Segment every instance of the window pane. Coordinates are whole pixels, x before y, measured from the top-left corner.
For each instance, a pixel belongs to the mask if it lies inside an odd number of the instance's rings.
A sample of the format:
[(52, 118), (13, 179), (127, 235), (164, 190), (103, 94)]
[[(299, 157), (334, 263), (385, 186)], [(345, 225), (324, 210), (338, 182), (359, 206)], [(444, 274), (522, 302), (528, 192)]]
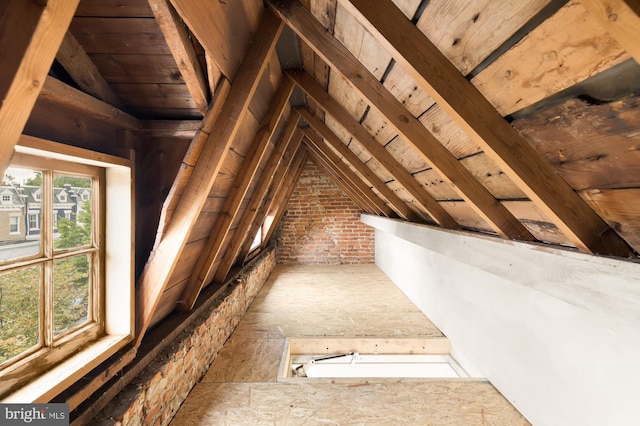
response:
[(0, 275), (0, 363), (5, 361), (37, 345), (39, 341), (39, 304), (40, 282), (42, 275), (40, 266), (27, 268), (11, 271)]
[(92, 186), (92, 178), (60, 175), (56, 175), (54, 179), (53, 212), (55, 233), (54, 231), (55, 249), (82, 247), (91, 244), (92, 226), (91, 204)]
[(54, 311), (54, 337), (89, 320), (90, 298), (90, 255), (80, 256), (62, 259), (54, 262), (54, 287), (53, 291)]
[(40, 250), (41, 206), (42, 182), (42, 173), (39, 171), (14, 167), (9, 167), (6, 172), (0, 186), (0, 261), (8, 260), (38, 254)]

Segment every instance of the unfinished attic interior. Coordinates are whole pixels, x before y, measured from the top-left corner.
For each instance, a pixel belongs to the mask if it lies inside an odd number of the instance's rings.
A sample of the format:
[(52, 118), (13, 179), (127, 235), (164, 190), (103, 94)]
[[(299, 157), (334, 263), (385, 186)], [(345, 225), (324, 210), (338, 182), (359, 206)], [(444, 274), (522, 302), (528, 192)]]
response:
[[(0, 7), (0, 159), (4, 172), (0, 192), (0, 402), (5, 403), (67, 403), (71, 424), (436, 424), (626, 425), (639, 423), (640, 351), (640, 5), (630, 0), (5, 0)], [(422, 355), (448, 362), (456, 376), (312, 378), (307, 370), (335, 356), (354, 365), (370, 355)]]

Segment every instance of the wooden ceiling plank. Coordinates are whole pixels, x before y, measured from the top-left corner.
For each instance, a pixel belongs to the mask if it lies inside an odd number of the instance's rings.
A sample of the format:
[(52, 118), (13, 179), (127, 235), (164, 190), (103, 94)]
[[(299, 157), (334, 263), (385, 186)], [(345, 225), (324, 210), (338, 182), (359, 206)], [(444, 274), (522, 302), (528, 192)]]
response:
[(42, 99), (46, 99), (62, 106), (69, 107), (88, 115), (103, 122), (128, 130), (139, 130), (143, 127), (141, 121), (110, 104), (96, 98), (80, 90), (74, 88), (52, 77), (47, 76), (39, 96)]
[(276, 143), (275, 148), (271, 154), (267, 164), (263, 171), (257, 187), (255, 189), (239, 223), (233, 240), (225, 251), (220, 265), (214, 276), (214, 282), (223, 282), (233, 265), (242, 253), (246, 253), (244, 247), (248, 245), (263, 222), (265, 211), (270, 201), (269, 192), (273, 195), (272, 187), (277, 183), (288, 167), (301, 142), (302, 134), (296, 127), (292, 134), (287, 135), (284, 131)]
[(607, 30), (634, 59), (638, 63), (640, 63), (640, 45), (638, 33), (640, 35), (640, 6), (638, 2), (633, 0), (581, 0), (581, 2), (588, 11), (594, 15), (603, 28)]
[(148, 0), (156, 21), (163, 33), (170, 51), (175, 60), (189, 91), (192, 96), (198, 110), (204, 115), (207, 109), (209, 96), (209, 85), (206, 74), (199, 61), (194, 47), (190, 39), (187, 29), (175, 10), (171, 5), (168, 0)]
[(497, 233), (505, 238), (530, 241), (534, 241), (535, 237), (500, 203), (471, 174), (389, 91), (371, 74), (364, 68), (342, 44), (329, 34), (322, 27), (298, 1), (283, 3), (270, 0), (269, 4), (274, 8), (285, 22), (338, 72), (349, 78), (353, 88), (371, 104), (369, 105), (383, 115), (402, 137), (406, 139), (441, 176), (456, 185), (456, 189), (460, 194)]
[(219, 258), (225, 240), (239, 212), (251, 184), (255, 178), (267, 150), (269, 143), (286, 108), (289, 98), (294, 86), (290, 79), (284, 79), (271, 101), (267, 115), (263, 118), (260, 128), (254, 138), (246, 160), (242, 163), (242, 168), (236, 177), (231, 192), (227, 197), (223, 208), (208, 238), (207, 243), (197, 262), (188, 284), (184, 290), (178, 306), (183, 311), (191, 311), (202, 289), (210, 278), (213, 272), (212, 268)]
[(272, 13), (265, 13), (254, 39), (241, 65), (235, 82), (232, 86), (226, 101), (213, 127), (217, 130), (211, 133), (195, 166), (179, 203), (167, 228), (154, 253), (143, 270), (136, 293), (136, 345), (140, 344), (173, 271), (180, 258), (190, 233), (197, 220), (209, 193), (227, 155), (245, 114), (248, 113), (248, 106), (253, 96), (283, 27), (282, 23)]
[(274, 195), (271, 205), (272, 210), (267, 212), (267, 215), (273, 217), (271, 224), (265, 232), (263, 227), (263, 235), (262, 248), (266, 247), (277, 227), (286, 209), (286, 207), (296, 185), (305, 167), (308, 157), (308, 152), (303, 145), (300, 148), (294, 157), (283, 179), (284, 185), (282, 185)]
[(57, 53), (56, 58), (78, 86), (84, 91), (98, 99), (121, 109), (125, 106), (101, 74), (94, 63), (84, 50), (80, 44), (68, 30)]
[(202, 121), (200, 120), (142, 120), (142, 128), (139, 132), (144, 135), (153, 138), (165, 138), (188, 139), (193, 139), (200, 128)]
[(304, 71), (287, 71), (288, 75), (295, 80), (297, 85), (347, 131), (400, 183), (415, 200), (433, 219), (440, 226), (451, 229), (458, 229), (459, 225), (455, 220), (419, 183), (387, 150), (374, 139), (369, 132)]
[(324, 138), (325, 142), (335, 149), (342, 156), (345, 161), (353, 167), (379, 192), (388, 200), (392, 208), (402, 217), (406, 220), (419, 223), (422, 222), (421, 218), (412, 210), (371, 170), (346, 146), (340, 140), (319, 118), (315, 116), (308, 110), (300, 107), (299, 111), (303, 118)]
[(490, 103), (429, 40), (421, 31), (414, 26), (390, 0), (373, 3), (361, 0), (348, 0), (344, 4), (357, 18), (413, 77), (426, 88), (439, 105), (451, 116), (521, 189), (569, 238), (577, 247), (586, 252), (626, 257), (632, 255), (633, 251), (625, 241), (614, 232), (606, 232), (610, 228), (553, 169), (535, 150), (495, 109)]
[(43, 86), (52, 63), (71, 21), (79, 0), (52, 0), (45, 2), (25, 2), (21, 0), (10, 0), (0, 2), (0, 50), (2, 54), (2, 65), (0, 69), (0, 170), (4, 171), (10, 162), (14, 146), (18, 141)]
[(372, 190), (370, 186), (366, 183), (342, 161), (340, 157), (327, 147), (324, 144), (320, 136), (313, 132), (305, 132), (306, 143), (310, 150), (314, 151), (327, 161), (327, 164), (335, 170), (345, 181), (350, 183), (354, 190), (357, 190), (372, 206), (377, 214), (383, 214), (388, 217), (395, 217), (395, 212)]

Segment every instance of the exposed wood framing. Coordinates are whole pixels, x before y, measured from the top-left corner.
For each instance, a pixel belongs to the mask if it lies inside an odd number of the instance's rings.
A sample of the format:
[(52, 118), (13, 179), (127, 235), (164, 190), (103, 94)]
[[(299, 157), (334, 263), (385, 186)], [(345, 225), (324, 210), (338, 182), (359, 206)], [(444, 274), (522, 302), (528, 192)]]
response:
[(404, 106), (335, 38), (325, 31), (321, 24), (297, 1), (290, 1), (286, 4), (269, 1), (270, 5), (277, 10), (282, 19), (329, 64), (351, 82), (354, 89), (370, 103), (395, 129), (443, 178), (455, 185), (456, 190), (497, 233), (505, 238), (532, 241), (536, 238), (483, 186), (475, 178)]
[(125, 106), (102, 76), (93, 62), (73, 35), (68, 30), (55, 57), (65, 69), (79, 87), (86, 92), (98, 99), (121, 109)]
[(325, 111), (330, 115), (380, 163), (396, 180), (399, 184), (403, 186), (421, 208), (433, 218), (436, 223), (443, 227), (451, 229), (456, 229), (460, 226), (450, 215), (420, 184), (391, 154), (371, 136), (365, 128), (355, 119), (316, 82), (310, 75), (303, 71), (288, 71), (287, 73), (306, 94), (310, 97)]
[(206, 246), (199, 258), (193, 273), (181, 297), (180, 309), (187, 311), (192, 309), (201, 290), (211, 277), (215, 263), (221, 254), (224, 242), (240, 210), (241, 205), (246, 196), (251, 184), (255, 177), (269, 145), (270, 140), (288, 104), (289, 97), (293, 89), (293, 82), (289, 79), (283, 79), (278, 91), (274, 94), (266, 116), (262, 120), (260, 128), (255, 136), (241, 171), (236, 177), (231, 193), (227, 196), (223, 209), (208, 238)]
[(247, 254), (244, 250), (246, 246), (250, 245), (255, 234), (263, 222), (266, 207), (273, 195), (272, 187), (275, 186), (288, 167), (302, 141), (302, 133), (297, 127), (297, 119), (291, 118), (286, 127), (292, 126), (291, 132), (285, 128), (262, 174), (264, 178), (260, 180), (242, 217), (233, 239), (225, 252), (221, 263), (214, 276), (214, 282), (223, 282), (234, 263), (243, 254)]
[(209, 95), (209, 85), (205, 71), (199, 61), (194, 47), (189, 37), (189, 33), (175, 10), (171, 5), (168, 0), (148, 0), (149, 4), (157, 22), (164, 35), (170, 51), (175, 60), (190, 93), (199, 111), (204, 115), (207, 110)]
[(313, 150), (315, 149), (319, 155), (327, 160), (329, 165), (340, 175), (347, 179), (347, 182), (350, 182), (354, 189), (356, 189), (380, 212), (389, 217), (395, 217), (395, 213), (390, 206), (385, 203), (372, 189), (367, 183), (366, 183), (342, 161), (340, 157), (325, 144), (319, 135), (307, 128), (303, 131), (306, 137), (306, 144)]
[(333, 148), (343, 157), (343, 160), (349, 164), (361, 174), (369, 183), (373, 187), (387, 199), (391, 207), (402, 217), (407, 220), (420, 223), (422, 219), (412, 210), (371, 170), (346, 146), (340, 140), (319, 118), (315, 116), (307, 109), (302, 108), (298, 110), (302, 116), (324, 139)]
[(584, 7), (597, 18), (602, 27), (608, 31), (635, 60), (636, 62), (640, 63), (640, 45), (639, 41), (640, 27), (640, 3), (636, 0), (580, 0)]
[(164, 138), (189, 139), (193, 139), (200, 128), (202, 121), (200, 120), (142, 120), (142, 127), (140, 133), (153, 138)]
[(22, 132), (44, 83), (52, 63), (71, 21), (79, 0), (50, 0), (46, 2), (25, 2), (21, 0), (8, 0), (0, 3), (0, 50), (2, 54), (2, 66), (0, 66), (0, 169), (3, 173), (10, 162), (14, 147)]
[(87, 115), (103, 122), (111, 124), (119, 128), (130, 130), (138, 130), (143, 127), (141, 121), (110, 104), (100, 100), (92, 96), (70, 86), (52, 77), (46, 77), (45, 83), (40, 93), (40, 97), (51, 101), (63, 106), (70, 107)]
[(399, 64), (417, 81), (422, 84), (445, 112), (451, 116), (518, 186), (556, 225), (577, 247), (586, 252), (620, 256), (625, 257), (633, 255), (633, 251), (625, 241), (611, 229), (552, 168), (519, 133), (493, 107), (490, 103), (431, 42), (421, 31), (416, 28), (390, 0), (384, 0), (374, 3), (363, 0), (349, 0), (342, 3), (356, 18), (394, 57)]
[(209, 136), (170, 223), (141, 276), (136, 295), (136, 345), (139, 345), (185, 246), (190, 232), (195, 224), (237, 132), (270, 58), (283, 26), (281, 21), (271, 13), (266, 13), (261, 22), (254, 40), (247, 53), (221, 112), (214, 124), (216, 131)]
[(289, 199), (303, 171), (307, 161), (308, 153), (304, 146), (300, 146), (300, 148), (293, 159), (284, 176), (283, 183), (274, 195), (271, 205), (273, 210), (270, 209), (267, 214), (273, 217), (271, 224), (266, 231), (263, 228), (263, 248), (267, 245), (276, 229), (277, 225), (285, 211)]

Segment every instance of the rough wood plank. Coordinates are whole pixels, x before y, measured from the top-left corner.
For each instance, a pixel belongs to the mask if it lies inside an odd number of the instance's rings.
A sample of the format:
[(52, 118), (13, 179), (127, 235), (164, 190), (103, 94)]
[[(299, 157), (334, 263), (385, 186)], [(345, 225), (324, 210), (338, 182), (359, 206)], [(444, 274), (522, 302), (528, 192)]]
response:
[[(373, 107), (386, 117), (395, 128), (440, 174), (448, 180), (454, 182), (462, 197), (469, 201), (483, 218), (501, 235), (507, 238), (526, 240), (534, 240), (533, 236), (483, 187), (478, 183), (447, 149), (443, 147), (425, 127), (362, 66), (341, 43), (324, 31), (314, 18), (297, 2), (290, 2), (286, 4), (269, 2), (270, 4), (290, 26), (326, 60), (334, 69), (344, 75), (350, 76), (353, 88), (369, 101)], [(424, 38), (422, 34), (402, 15), (402, 22), (406, 22)]]
[(89, 55), (94, 54), (171, 54), (161, 31), (154, 19), (150, 18), (106, 18), (76, 17), (70, 25), (70, 30), (84, 49)]
[(633, 255), (633, 250), (615, 234), (607, 231), (607, 224), (588, 207), (566, 182), (556, 175), (551, 167), (541, 158), (523, 137), (504, 120), (472, 84), (462, 76), (459, 72), (420, 31), (413, 26), (390, 1), (376, 4), (375, 8), (361, 0), (349, 0), (350, 8), (385, 47), (394, 53), (396, 60), (406, 68), (414, 78), (427, 88), (434, 99), (514, 181), (527, 196), (538, 205), (569, 238), (578, 247), (585, 252), (614, 255), (625, 257)]
[(113, 89), (118, 93), (120, 97), (127, 106), (131, 108), (141, 109), (145, 108), (152, 109), (172, 108), (181, 109), (192, 109), (196, 110), (197, 106), (189, 91), (188, 87), (184, 84), (138, 84), (118, 83), (112, 85)]
[(294, 79), (300, 88), (312, 98), (366, 149), (370, 152), (373, 157), (413, 196), (418, 204), (441, 226), (456, 229), (457, 225), (456, 221), (440, 206), (435, 201), (405, 169), (395, 160), (391, 154), (387, 151), (339, 104), (312, 79), (306, 72), (288, 72), (289, 76)]
[(181, 73), (173, 58), (170, 54), (161, 55), (131, 54), (92, 54), (90, 57), (106, 81), (110, 83), (136, 83), (140, 84), (159, 83), (184, 83)]
[(402, 217), (406, 220), (417, 222), (421, 222), (421, 218), (405, 205), (403, 201), (390, 189), (364, 164), (359, 160), (357, 156), (342, 143), (326, 126), (319, 118), (314, 116), (306, 109), (299, 109), (300, 113), (319, 134), (323, 137), (325, 141), (337, 151), (342, 156), (345, 161), (353, 167), (379, 192), (387, 199), (391, 207)]
[(188, 139), (193, 139), (200, 127), (202, 121), (196, 120), (142, 120), (142, 128), (138, 133), (154, 138), (165, 138)]
[(5, 170), (9, 163), (14, 147), (22, 132), (44, 83), (49, 70), (78, 4), (78, 0), (52, 0), (45, 3), (25, 2), (21, 0), (8, 0), (0, 4), (0, 52), (2, 52), (2, 65), (0, 69), (0, 170)]
[(154, 18), (151, 11), (147, 0), (82, 0), (79, 5), (76, 12), (76, 16), (81, 17), (141, 17)]
[(625, 52), (614, 38), (601, 29), (594, 15), (586, 11), (581, 3), (571, 0), (555, 14), (540, 25), (471, 81), (502, 115), (510, 114), (601, 72), (628, 59), (630, 55)]
[(267, 150), (269, 143), (287, 105), (289, 97), (293, 89), (293, 82), (286, 78), (273, 98), (269, 108), (270, 113), (263, 118), (260, 129), (256, 134), (251, 145), (251, 151), (242, 166), (242, 170), (236, 177), (232, 192), (228, 195), (220, 217), (211, 231), (206, 246), (198, 260), (189, 283), (181, 297), (181, 309), (191, 310), (202, 289), (208, 282), (213, 272), (212, 268), (215, 262), (220, 256), (222, 246), (238, 213)]
[(235, 83), (231, 88), (229, 95), (215, 123), (216, 132), (211, 134), (196, 165), (183, 195), (163, 236), (143, 272), (137, 289), (136, 322), (136, 345), (139, 345), (152, 317), (158, 302), (178, 261), (192, 227), (196, 220), (225, 158), (243, 116), (248, 110), (249, 103), (283, 26), (281, 22), (272, 14), (266, 14), (261, 23), (253, 43), (244, 59)]
[(198, 59), (194, 46), (189, 38), (189, 34), (177, 13), (170, 4), (168, 0), (148, 0), (155, 17), (156, 21), (164, 35), (169, 48), (181, 73), (196, 106), (200, 112), (204, 115), (207, 109), (209, 96), (209, 88), (205, 72), (202, 68)]
[(100, 73), (96, 66), (86, 53), (82, 47), (68, 30), (64, 37), (56, 58), (69, 74), (77, 85), (84, 91), (97, 98), (118, 108), (122, 108), (123, 105), (121, 101)]

